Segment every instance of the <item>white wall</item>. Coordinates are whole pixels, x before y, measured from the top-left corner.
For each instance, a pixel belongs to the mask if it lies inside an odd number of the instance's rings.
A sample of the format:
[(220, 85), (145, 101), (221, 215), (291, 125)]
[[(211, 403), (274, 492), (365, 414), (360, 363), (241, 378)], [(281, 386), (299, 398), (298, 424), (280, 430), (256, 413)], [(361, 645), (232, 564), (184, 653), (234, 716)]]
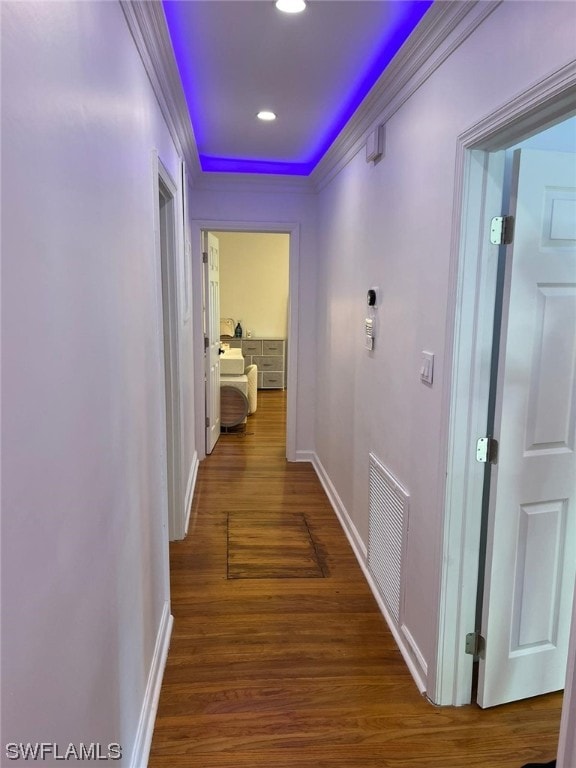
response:
[[(569, 62), (574, 56), (570, 6), (562, 2), (513, 2), (500, 5), (386, 122), (386, 157), (377, 165), (366, 164), (363, 148), (320, 194), (318, 234), (317, 392), (323, 392), (316, 405), (316, 450), (321, 464), (366, 547), (368, 530), (368, 454), (373, 451), (410, 493), (410, 525), (404, 562), (405, 601), (402, 621), (414, 644), (408, 645), (425, 683), (435, 658), (445, 474), (440, 438), (445, 432), (443, 401), (449, 380), (451, 350), (447, 346), (447, 331), (454, 309), (454, 297), (449, 294), (451, 232), (455, 186), (455, 160), (458, 135), (525, 88)], [(370, 354), (362, 347), (366, 289), (380, 287), (376, 349)], [(422, 349), (435, 353), (435, 379), (432, 389), (419, 381), (420, 357)]]
[[(120, 742), (128, 766), (134, 749), (143, 750), (135, 740), (148, 685), (160, 671), (154, 649), (168, 631), (167, 526), (160, 266), (155, 249), (152, 152), (155, 148), (172, 177), (178, 182), (179, 160), (118, 3), (87, 2), (39, 3), (2, 2), (2, 302), (3, 405), (2, 452), (2, 742), (55, 742), (65, 749), (69, 742)], [(194, 452), (192, 410), (185, 415), (191, 427), (183, 448), (188, 463)], [(182, 362), (183, 383), (192, 400), (190, 359)], [(191, 330), (182, 329), (183, 345)]]
[(289, 236), (285, 234), (233, 232), (216, 232), (219, 242), (220, 270), (220, 308), (222, 317), (232, 317), (236, 323), (241, 320), (244, 336), (249, 330), (254, 337), (287, 338), (289, 278), (288, 268), (289, 260)]

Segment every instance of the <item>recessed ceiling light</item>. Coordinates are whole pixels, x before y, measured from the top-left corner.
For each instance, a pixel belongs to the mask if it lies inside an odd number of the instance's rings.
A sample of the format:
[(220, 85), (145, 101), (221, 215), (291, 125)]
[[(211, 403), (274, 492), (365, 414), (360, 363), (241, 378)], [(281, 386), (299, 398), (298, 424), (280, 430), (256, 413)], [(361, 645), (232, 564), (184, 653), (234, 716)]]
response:
[(271, 121), (275, 120), (277, 116), (274, 112), (267, 110), (261, 110), (257, 115), (258, 119), (262, 120), (263, 121)]
[(275, 6), (281, 11), (288, 13), (298, 13), (304, 11), (306, 7), (306, 3), (305, 0), (276, 0)]

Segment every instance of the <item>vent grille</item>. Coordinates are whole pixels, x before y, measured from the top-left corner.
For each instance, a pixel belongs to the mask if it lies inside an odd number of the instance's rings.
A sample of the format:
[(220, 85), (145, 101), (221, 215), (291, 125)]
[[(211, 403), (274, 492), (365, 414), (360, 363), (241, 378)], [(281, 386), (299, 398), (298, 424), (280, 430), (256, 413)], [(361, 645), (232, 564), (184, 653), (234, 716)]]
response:
[(370, 453), (369, 476), (369, 522), (368, 565), (389, 608), (396, 621), (400, 621), (402, 563), (404, 547), (405, 527), (408, 515), (409, 495), (382, 464)]

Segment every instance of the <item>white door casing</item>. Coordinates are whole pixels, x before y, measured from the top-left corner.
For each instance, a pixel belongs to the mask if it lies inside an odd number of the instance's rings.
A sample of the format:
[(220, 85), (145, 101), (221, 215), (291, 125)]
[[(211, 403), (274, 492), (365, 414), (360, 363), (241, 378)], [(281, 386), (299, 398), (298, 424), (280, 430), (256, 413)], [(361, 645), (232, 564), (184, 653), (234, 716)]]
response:
[(514, 243), (508, 247), (494, 435), (499, 439), (498, 463), (492, 469), (482, 632), (487, 644), (479, 669), (478, 704), (485, 707), (561, 689), (565, 678), (573, 588), (576, 569), (576, 456), (575, 447), (576, 403), (576, 158), (572, 154), (529, 150), (515, 152), (511, 206), (515, 221)]
[(157, 201), (154, 214), (154, 223), (156, 246), (160, 268), (160, 308), (162, 319), (162, 335), (164, 386), (164, 413), (166, 428), (166, 476), (168, 511), (168, 530), (170, 540), (183, 538), (186, 514), (182, 489), (182, 460), (179, 343), (178, 263), (181, 244), (179, 233), (181, 222), (178, 211), (179, 191), (174, 181), (160, 160), (156, 151), (152, 155), (154, 177), (154, 194)]
[(211, 453), (220, 435), (220, 307), (219, 284), (219, 259), (218, 240), (211, 232), (204, 232), (205, 274), (205, 300), (204, 304), (205, 322), (205, 334), (207, 341), (205, 353), (206, 429), (206, 454)]
[[(493, 313), (485, 310), (494, 306), (495, 283), (492, 254), (499, 246), (484, 250), (491, 217), (501, 215), (503, 173), (491, 174), (490, 161), (502, 151), (572, 116), (576, 87), (576, 62), (572, 62), (517, 93), (459, 134), (456, 146), (454, 217), (452, 223), (449, 289), (449, 314), (447, 328), (447, 348), (451, 351), (450, 366), (443, 395), (443, 421), (439, 445), (446, 463), (445, 502), (440, 548), (442, 555), (438, 560), (438, 631), (435, 638), (434, 657), (429, 667), (429, 695), (434, 704), (462, 706), (472, 701), (473, 657), (466, 653), (465, 636), (475, 628), (475, 609), (478, 579), (478, 554), (481, 543), (482, 493), (484, 466), (475, 461), (476, 440), (486, 434), (487, 395), (479, 385), (491, 360)], [(501, 190), (495, 205), (490, 205), (494, 183)], [(484, 226), (484, 215), (488, 213), (488, 225)]]

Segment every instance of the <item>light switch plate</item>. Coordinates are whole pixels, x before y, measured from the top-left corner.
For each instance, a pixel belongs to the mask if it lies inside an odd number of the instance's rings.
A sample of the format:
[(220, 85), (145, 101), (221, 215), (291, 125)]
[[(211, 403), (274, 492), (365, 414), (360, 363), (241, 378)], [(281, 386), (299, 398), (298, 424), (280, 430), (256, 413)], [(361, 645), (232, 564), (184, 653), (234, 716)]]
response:
[(433, 383), (434, 359), (434, 353), (426, 351), (422, 351), (420, 374), (421, 382), (431, 386)]

